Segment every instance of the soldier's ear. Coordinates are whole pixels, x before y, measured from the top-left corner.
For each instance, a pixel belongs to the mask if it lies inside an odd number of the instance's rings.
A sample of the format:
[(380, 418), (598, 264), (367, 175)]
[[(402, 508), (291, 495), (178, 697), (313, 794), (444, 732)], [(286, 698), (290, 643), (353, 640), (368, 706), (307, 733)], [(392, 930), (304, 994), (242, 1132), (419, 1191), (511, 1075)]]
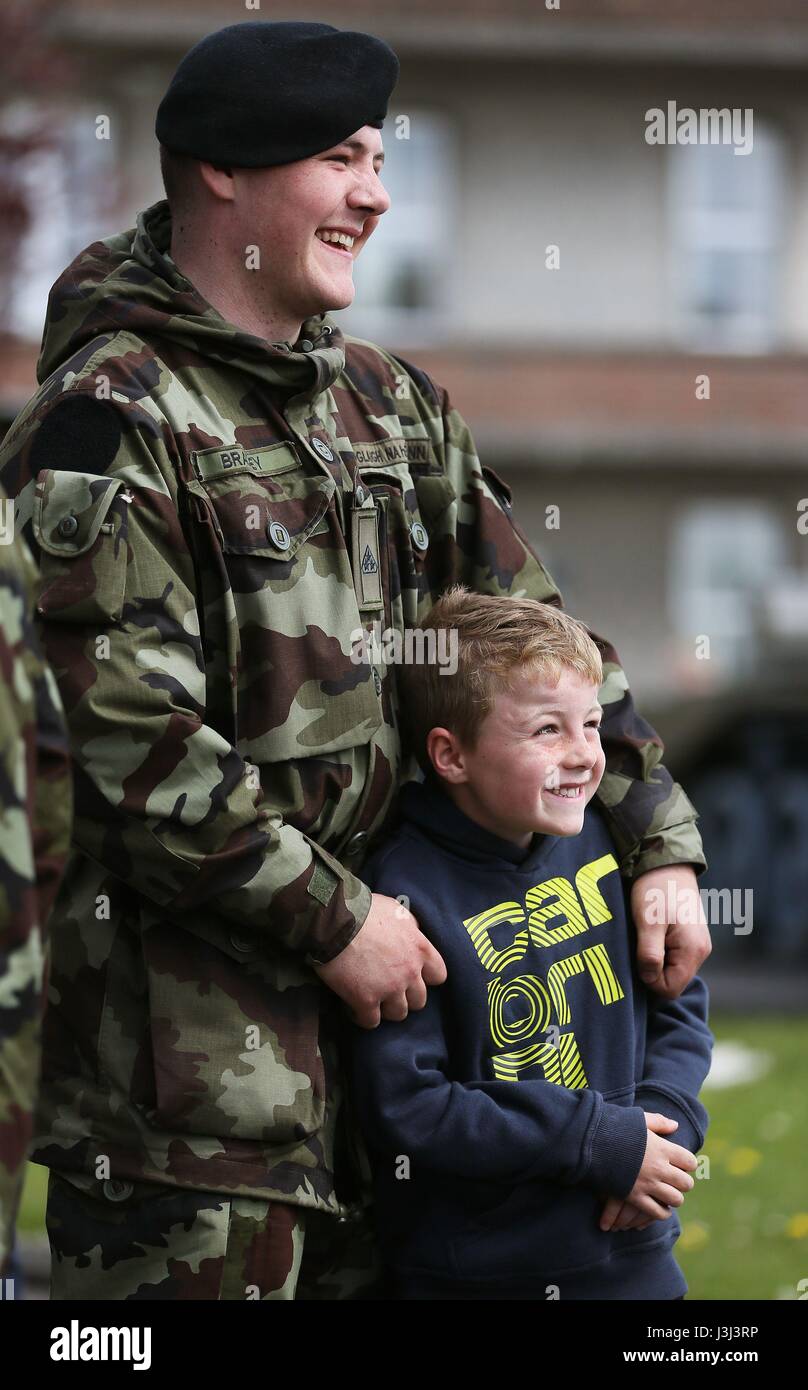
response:
[(213, 196), (221, 201), (233, 201), (235, 197), (235, 186), (234, 173), (232, 167), (219, 166), (200, 160), (199, 165), (200, 177), (208, 190)]

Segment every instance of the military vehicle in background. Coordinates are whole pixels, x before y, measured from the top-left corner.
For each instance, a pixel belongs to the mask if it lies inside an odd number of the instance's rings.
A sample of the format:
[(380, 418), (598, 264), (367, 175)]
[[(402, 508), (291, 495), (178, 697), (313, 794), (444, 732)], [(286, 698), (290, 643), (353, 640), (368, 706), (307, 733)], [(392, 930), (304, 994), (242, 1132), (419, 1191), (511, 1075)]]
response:
[(700, 890), (711, 894), (710, 924), (716, 963), (806, 968), (808, 964), (808, 634), (808, 589), (796, 582), (793, 587), (781, 586), (759, 605), (753, 668), (721, 689), (679, 698), (674, 705), (648, 710), (648, 716), (664, 739), (666, 764), (698, 809), (709, 869), (699, 879)]

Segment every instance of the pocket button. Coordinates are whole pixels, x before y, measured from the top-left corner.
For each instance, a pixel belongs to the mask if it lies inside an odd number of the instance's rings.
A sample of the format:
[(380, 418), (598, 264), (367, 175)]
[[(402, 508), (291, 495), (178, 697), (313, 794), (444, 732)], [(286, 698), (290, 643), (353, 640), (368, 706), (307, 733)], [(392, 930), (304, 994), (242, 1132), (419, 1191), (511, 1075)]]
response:
[(423, 552), (428, 548), (429, 542), (428, 534), (422, 523), (416, 521), (411, 524), (410, 531), (411, 538), (413, 543), (418, 550)]
[(280, 549), (288, 549), (291, 543), (289, 532), (283, 524), (273, 520), (269, 525), (267, 529), (268, 539)]
[(127, 1199), (132, 1193), (134, 1189), (132, 1183), (117, 1179), (107, 1179), (103, 1185), (103, 1193), (106, 1198), (112, 1201), (122, 1201)]
[(357, 1204), (347, 1204), (337, 1219), (337, 1224), (343, 1224), (358, 1222), (363, 1216), (363, 1211), (361, 1205)]
[(364, 831), (360, 831), (353, 835), (347, 844), (344, 852), (348, 856), (353, 856), (359, 853), (364, 847), (368, 839), (368, 832)]
[(230, 942), (234, 949), (245, 954), (253, 952), (256, 948), (255, 943), (249, 938), (234, 933), (230, 935)]

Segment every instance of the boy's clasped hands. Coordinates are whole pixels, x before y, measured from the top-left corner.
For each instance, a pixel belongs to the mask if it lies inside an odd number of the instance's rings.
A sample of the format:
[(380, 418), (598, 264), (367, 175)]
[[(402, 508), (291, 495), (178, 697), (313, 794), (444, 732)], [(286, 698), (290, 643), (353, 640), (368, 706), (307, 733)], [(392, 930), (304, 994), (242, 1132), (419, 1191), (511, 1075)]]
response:
[(694, 1178), (690, 1175), (697, 1169), (697, 1159), (690, 1151), (663, 1136), (678, 1128), (677, 1122), (659, 1113), (645, 1113), (648, 1135), (646, 1150), (641, 1168), (632, 1190), (625, 1199), (607, 1196), (599, 1224), (602, 1231), (643, 1230), (654, 1220), (667, 1220), (671, 1214), (671, 1208), (682, 1204), (685, 1195), (694, 1185)]

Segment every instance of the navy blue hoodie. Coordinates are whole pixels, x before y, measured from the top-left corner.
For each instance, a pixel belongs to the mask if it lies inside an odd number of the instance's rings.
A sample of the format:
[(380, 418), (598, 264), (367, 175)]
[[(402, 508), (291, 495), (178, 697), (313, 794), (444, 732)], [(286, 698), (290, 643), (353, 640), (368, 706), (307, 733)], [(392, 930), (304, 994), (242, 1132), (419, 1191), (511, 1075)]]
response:
[(352, 1029), (354, 1101), (372, 1159), (379, 1239), (398, 1297), (530, 1297), (576, 1299), (674, 1299), (688, 1288), (671, 1250), (681, 1231), (677, 1211), (640, 1231), (602, 1232), (597, 1224), (606, 1195), (627, 1197), (640, 1171), (646, 1145), (645, 1111), (661, 1112), (679, 1123), (666, 1138), (696, 1153), (702, 1146), (709, 1117), (697, 1096), (709, 1069), (713, 1039), (707, 1023), (707, 988), (697, 976), (676, 1001), (666, 1001), (646, 988), (637, 975), (635, 929), (606, 823), (595, 802), (589, 804), (579, 836), (535, 835), (526, 851), (468, 819), (432, 778), (402, 788), (399, 828), (362, 870), (373, 891), (406, 899), (421, 928), (445, 958), (449, 978), (443, 986), (429, 989), (427, 1006), (400, 1023), (383, 1021), (376, 1030)]

